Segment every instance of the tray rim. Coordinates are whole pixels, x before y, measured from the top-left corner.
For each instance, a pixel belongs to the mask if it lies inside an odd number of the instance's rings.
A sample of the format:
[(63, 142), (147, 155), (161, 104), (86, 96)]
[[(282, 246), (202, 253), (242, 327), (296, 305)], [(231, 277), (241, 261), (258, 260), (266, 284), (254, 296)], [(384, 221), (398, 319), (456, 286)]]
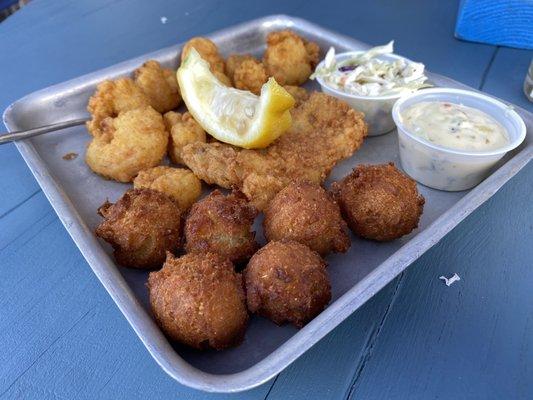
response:
[[(179, 356), (156, 325), (147, 311), (143, 308), (115, 265), (108, 258), (90, 229), (86, 226), (60, 185), (48, 172), (45, 164), (30, 141), (22, 141), (15, 144), (69, 234), (96, 275), (152, 356), (164, 371), (180, 383), (193, 388), (210, 392), (237, 392), (253, 388), (264, 383), (282, 371), (406, 269), (412, 263), (441, 239), (471, 213), (487, 200), (530, 161), (533, 156), (533, 145), (530, 140), (515, 155), (435, 220), (422, 232), (416, 235), (334, 302), (318, 316), (267, 356), (247, 369), (231, 374), (211, 374), (192, 366)], [(183, 44), (175, 44), (31, 93), (17, 100), (7, 107), (3, 114), (3, 121), (10, 132), (15, 125), (12, 115), (17, 104), (31, 97), (44, 95), (75, 84), (92, 84), (100, 80), (100, 76), (111, 70), (115, 73), (129, 73), (132, 65), (136, 65), (149, 58), (156, 58), (172, 49), (178, 49)], [(276, 14), (255, 19), (213, 32), (205, 36), (222, 36), (239, 31), (244, 31), (262, 24), (279, 25), (283, 27), (297, 26), (323, 37), (333, 37), (348, 47), (365, 45), (364, 43), (300, 18), (281, 14)], [(431, 76), (452, 86), (479, 91), (448, 78), (432, 73)], [(533, 124), (533, 114), (519, 107), (514, 106), (530, 129)]]

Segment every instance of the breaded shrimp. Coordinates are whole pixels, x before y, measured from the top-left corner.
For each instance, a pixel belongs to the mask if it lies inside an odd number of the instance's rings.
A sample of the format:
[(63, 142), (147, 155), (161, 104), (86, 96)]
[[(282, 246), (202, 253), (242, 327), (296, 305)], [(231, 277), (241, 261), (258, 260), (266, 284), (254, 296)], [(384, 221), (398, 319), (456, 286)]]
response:
[(162, 192), (174, 200), (179, 206), (182, 211), (188, 210), (193, 203), (200, 197), (202, 188), (201, 182), (190, 170), (181, 168), (174, 168), (166, 166), (158, 166), (140, 172), (134, 180), (134, 188), (146, 188)]
[(237, 55), (233, 54), (227, 59), (226, 66), (227, 72), (235, 87), (242, 90), (248, 90), (254, 94), (259, 95), (263, 84), (267, 81), (268, 77), (265, 68), (262, 63), (250, 55)]
[(290, 30), (285, 30), (270, 33), (267, 37), (267, 48), (264, 55), (263, 60), (268, 76), (273, 76), (280, 85), (300, 85), (307, 80), (318, 62), (320, 49), (316, 43), (306, 41)]
[(149, 60), (134, 72), (134, 76), (135, 82), (149, 98), (151, 106), (158, 112), (163, 113), (177, 108), (181, 101), (178, 84), (175, 71), (162, 68), (158, 62), (154, 60)]
[(123, 78), (112, 81), (108, 80), (99, 83), (95, 92), (89, 100), (87, 111), (91, 114), (92, 118), (86, 125), (89, 132), (94, 136), (98, 136), (102, 134), (102, 121), (109, 117), (113, 118), (117, 117), (119, 113), (139, 108), (144, 108), (150, 105), (150, 100), (138, 86), (130, 78)]
[(175, 112), (169, 112), (164, 115), (164, 120), (167, 130), (170, 134), (169, 148), (168, 151), (171, 161), (176, 164), (184, 164), (181, 155), (183, 147), (190, 143), (201, 142), (206, 142), (206, 134), (202, 127), (196, 122), (190, 113), (186, 112), (182, 114)]
[(168, 145), (168, 135), (161, 115), (148, 105), (143, 108), (139, 108), (129, 111), (121, 112), (116, 118), (108, 117), (101, 122), (101, 127), (93, 133), (93, 138), (87, 149), (86, 162), (93, 171), (107, 178), (123, 182), (131, 182), (139, 171), (158, 165), (164, 156)]
[(195, 48), (202, 58), (210, 64), (211, 70), (213, 72), (217, 71), (224, 74), (225, 72), (225, 65), (224, 60), (220, 54), (216, 45), (210, 39), (203, 37), (194, 37), (187, 42), (184, 46), (181, 55), (181, 61), (183, 62), (187, 56), (191, 48)]
[(221, 72), (217, 71), (212, 71), (213, 75), (224, 85), (228, 87), (232, 87), (232, 83), (230, 78), (225, 74)]

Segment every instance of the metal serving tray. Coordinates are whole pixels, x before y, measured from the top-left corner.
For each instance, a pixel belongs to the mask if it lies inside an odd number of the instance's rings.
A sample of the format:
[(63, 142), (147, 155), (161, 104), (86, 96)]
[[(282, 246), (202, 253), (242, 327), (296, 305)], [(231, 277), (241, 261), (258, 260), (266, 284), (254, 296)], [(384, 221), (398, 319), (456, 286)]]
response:
[[(488, 178), (473, 190), (460, 192), (444, 192), (420, 186), (420, 190), (427, 200), (419, 229), (407, 236), (390, 243), (377, 243), (352, 237), (352, 245), (348, 253), (327, 257), (333, 293), (332, 302), (320, 315), (300, 330), (287, 326), (279, 327), (260, 317), (252, 317), (244, 343), (236, 348), (218, 352), (214, 351), (200, 352), (169, 342), (151, 318), (145, 285), (147, 272), (115, 267), (109, 246), (95, 237), (93, 231), (100, 220), (95, 210), (107, 198), (116, 200), (130, 186), (105, 180), (90, 172), (84, 161), (85, 147), (90, 138), (84, 127), (76, 127), (17, 143), (18, 148), (67, 230), (102, 283), (154, 358), (166, 372), (181, 383), (201, 390), (217, 392), (236, 392), (257, 386), (280, 372), (312, 346), (386, 285), (494, 193), (532, 158), (533, 115), (517, 107), (518, 112), (526, 122), (528, 133), (525, 143), (506, 157)], [(176, 68), (181, 45), (176, 45), (31, 94), (12, 104), (5, 112), (3, 118), (8, 129), (13, 131), (86, 116), (86, 103), (98, 82), (129, 74), (147, 59), (157, 59), (166, 66)], [(298, 18), (277, 15), (255, 20), (208, 35), (217, 43), (224, 56), (234, 52), (260, 54), (264, 51), (265, 35), (274, 30), (289, 28), (320, 44), (323, 52), (332, 44), (340, 51), (363, 49), (369, 47), (356, 40), (340, 35)], [(399, 166), (397, 136), (395, 132), (382, 136), (368, 138), (360, 150), (350, 159), (339, 164), (330, 176), (329, 183), (346, 175), (357, 164), (393, 161)], [(465, 88), (465, 85), (431, 73), (430, 78), (436, 86)], [(61, 157), (70, 152), (81, 154), (76, 160), (66, 161)]]

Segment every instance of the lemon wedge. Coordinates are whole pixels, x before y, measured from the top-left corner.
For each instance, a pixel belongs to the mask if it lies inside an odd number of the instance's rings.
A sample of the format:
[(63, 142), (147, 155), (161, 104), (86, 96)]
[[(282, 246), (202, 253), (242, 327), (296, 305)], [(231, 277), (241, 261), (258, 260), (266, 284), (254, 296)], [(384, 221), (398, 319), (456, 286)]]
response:
[(291, 95), (271, 77), (262, 87), (260, 96), (256, 96), (250, 92), (227, 87), (220, 82), (211, 72), (208, 64), (198, 53), (195, 49), (191, 50), (177, 72), (177, 76), (182, 97), (189, 111), (200, 125), (211, 135), (220, 141), (248, 149), (255, 148), (263, 148), (267, 146), (287, 130), (291, 125), (290, 109), (294, 106), (295, 102)]

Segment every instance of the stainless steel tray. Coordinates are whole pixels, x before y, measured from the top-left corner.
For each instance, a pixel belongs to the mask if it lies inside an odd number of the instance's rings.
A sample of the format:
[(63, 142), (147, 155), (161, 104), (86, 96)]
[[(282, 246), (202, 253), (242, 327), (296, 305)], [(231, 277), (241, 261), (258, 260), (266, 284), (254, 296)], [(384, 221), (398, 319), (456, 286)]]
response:
[[(244, 343), (237, 348), (223, 351), (197, 352), (169, 342), (151, 318), (145, 285), (148, 273), (115, 267), (109, 246), (95, 238), (93, 231), (100, 219), (96, 214), (97, 207), (107, 198), (115, 200), (127, 189), (128, 185), (103, 180), (89, 171), (84, 162), (85, 147), (89, 139), (84, 127), (77, 127), (17, 143), (18, 148), (67, 230), (98, 277), (153, 357), (168, 374), (183, 384), (202, 390), (217, 392), (235, 392), (251, 388), (266, 381), (284, 369), (386, 285), (476, 208), (490, 197), (532, 158), (533, 115), (515, 107), (526, 122), (528, 133), (524, 144), (505, 158), (488, 178), (473, 190), (453, 193), (439, 191), (419, 186), (427, 201), (419, 229), (408, 236), (390, 243), (376, 243), (352, 237), (352, 247), (347, 254), (327, 257), (333, 290), (333, 300), (327, 309), (301, 330), (288, 326), (279, 327), (260, 317), (252, 317)], [(177, 67), (181, 45), (176, 45), (28, 95), (9, 106), (3, 116), (5, 125), (12, 131), (85, 116), (87, 101), (98, 82), (130, 73), (144, 61), (153, 58), (168, 66)], [(210, 35), (225, 55), (232, 52), (261, 54), (267, 33), (276, 29), (290, 28), (319, 43), (323, 52), (332, 44), (339, 50), (355, 50), (369, 47), (356, 40), (340, 35), (298, 18), (279, 15), (259, 19), (223, 30)], [(379, 163), (393, 160), (398, 166), (397, 136), (394, 132), (383, 136), (368, 138), (361, 149), (352, 158), (341, 163), (334, 170), (328, 183), (344, 176), (358, 163)], [(431, 73), (430, 78), (437, 86), (466, 87), (456, 82)], [(70, 152), (81, 154), (76, 160), (66, 161), (61, 157)]]

